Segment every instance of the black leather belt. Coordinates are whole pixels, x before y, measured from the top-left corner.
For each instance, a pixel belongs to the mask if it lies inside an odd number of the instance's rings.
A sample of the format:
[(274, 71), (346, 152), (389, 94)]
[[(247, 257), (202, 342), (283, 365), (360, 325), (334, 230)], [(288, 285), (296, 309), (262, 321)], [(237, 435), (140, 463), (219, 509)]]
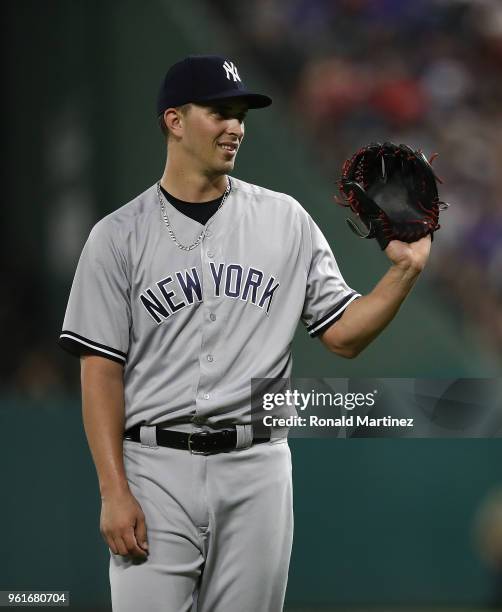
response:
[[(207, 455), (236, 449), (237, 437), (237, 431), (235, 428), (218, 431), (213, 433), (208, 431), (194, 432), (190, 434), (171, 430), (165, 430), (156, 425), (156, 437), (158, 445), (183, 450), (188, 450), (193, 454), (200, 454)], [(139, 424), (128, 429), (124, 434), (124, 439), (140, 442), (140, 431), (141, 425)], [(268, 437), (254, 437), (252, 443), (256, 444), (270, 441), (270, 436)]]

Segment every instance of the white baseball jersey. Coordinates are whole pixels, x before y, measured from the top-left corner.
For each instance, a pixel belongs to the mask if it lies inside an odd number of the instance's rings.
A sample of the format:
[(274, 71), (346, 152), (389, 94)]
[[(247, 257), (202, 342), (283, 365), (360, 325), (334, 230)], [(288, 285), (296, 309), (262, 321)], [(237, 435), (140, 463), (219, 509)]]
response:
[(190, 246), (204, 228), (204, 237), (196, 248), (185, 252), (172, 240), (161, 213), (156, 184), (94, 225), (82, 252), (72, 286), (60, 340), (60, 345), (77, 355), (90, 351), (124, 364), (126, 428), (139, 423), (173, 425), (189, 422), (217, 427), (251, 423), (250, 394), (251, 378), (288, 377), (292, 368), (291, 344), (299, 319), (306, 325), (310, 336), (317, 336), (339, 318), (347, 306), (361, 295), (346, 285), (327, 241), (308, 213), (291, 197), (231, 178), (231, 191), (223, 205), (204, 227), (166, 203), (166, 212), (178, 242)]

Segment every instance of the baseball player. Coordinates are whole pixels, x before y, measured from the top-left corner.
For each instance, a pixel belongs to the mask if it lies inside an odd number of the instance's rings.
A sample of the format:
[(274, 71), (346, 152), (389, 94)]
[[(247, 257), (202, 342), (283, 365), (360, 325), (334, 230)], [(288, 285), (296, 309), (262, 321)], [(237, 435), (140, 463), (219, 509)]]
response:
[(167, 143), (167, 159), (161, 180), (95, 225), (80, 256), (59, 341), (64, 348), (80, 356), (84, 426), (97, 471), (102, 500), (100, 529), (110, 551), (110, 583), (114, 612), (279, 612), (283, 607), (293, 535), (291, 460), (286, 429), (272, 428), (266, 437), (255, 436), (250, 408), (250, 379), (288, 377), (291, 370), (291, 343), (299, 320), (334, 353), (348, 358), (357, 355), (392, 319), (428, 259), (430, 237), (411, 244), (392, 241), (385, 251), (393, 264), (371, 293), (362, 297), (345, 283), (328, 243), (310, 215), (291, 197), (231, 177), (243, 136), (246, 111), (271, 105), (270, 97), (248, 91), (234, 62), (219, 56), (190, 56), (172, 66), (161, 83), (157, 111)]

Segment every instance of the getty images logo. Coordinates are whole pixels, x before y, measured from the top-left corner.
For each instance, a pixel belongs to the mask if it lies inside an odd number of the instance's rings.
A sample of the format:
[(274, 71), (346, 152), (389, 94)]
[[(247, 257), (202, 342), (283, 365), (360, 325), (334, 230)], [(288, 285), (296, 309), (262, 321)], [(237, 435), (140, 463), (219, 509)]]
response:
[(237, 81), (241, 82), (241, 80), (236, 67), (233, 62), (228, 62), (230, 61), (226, 60), (223, 65), (223, 67), (225, 70), (227, 79), (229, 80), (233, 77), (234, 82), (238, 82)]

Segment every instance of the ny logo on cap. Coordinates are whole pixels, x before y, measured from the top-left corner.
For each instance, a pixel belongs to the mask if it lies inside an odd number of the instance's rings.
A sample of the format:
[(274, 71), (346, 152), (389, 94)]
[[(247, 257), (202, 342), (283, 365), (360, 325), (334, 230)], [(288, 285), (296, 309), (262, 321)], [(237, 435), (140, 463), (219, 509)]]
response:
[(241, 80), (238, 73), (237, 69), (233, 62), (228, 62), (230, 61), (226, 60), (223, 65), (224, 68), (226, 72), (226, 76), (228, 80), (231, 80), (231, 77), (233, 77), (234, 82), (238, 81), (240, 82)]

